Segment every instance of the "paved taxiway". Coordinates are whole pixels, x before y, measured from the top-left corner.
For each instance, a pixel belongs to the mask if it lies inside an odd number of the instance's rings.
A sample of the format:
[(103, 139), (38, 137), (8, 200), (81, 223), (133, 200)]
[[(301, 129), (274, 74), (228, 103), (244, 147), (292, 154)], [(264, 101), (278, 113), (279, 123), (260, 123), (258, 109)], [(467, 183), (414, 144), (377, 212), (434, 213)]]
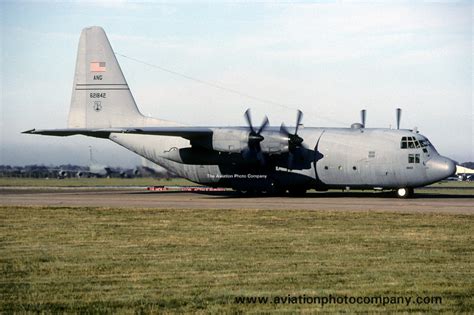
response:
[(310, 193), (306, 196), (298, 198), (286, 197), (244, 197), (232, 192), (211, 192), (203, 193), (174, 191), (158, 192), (147, 191), (143, 188), (139, 189), (125, 188), (108, 189), (74, 188), (61, 189), (45, 188), (0, 188), (0, 205), (20, 206), (25, 205), (48, 206), (88, 206), (111, 207), (117, 208), (124, 207), (168, 209), (293, 209), (329, 211), (375, 211), (474, 214), (474, 195), (469, 194), (461, 195), (443, 195), (423, 193), (412, 199), (404, 200), (393, 198), (384, 193)]

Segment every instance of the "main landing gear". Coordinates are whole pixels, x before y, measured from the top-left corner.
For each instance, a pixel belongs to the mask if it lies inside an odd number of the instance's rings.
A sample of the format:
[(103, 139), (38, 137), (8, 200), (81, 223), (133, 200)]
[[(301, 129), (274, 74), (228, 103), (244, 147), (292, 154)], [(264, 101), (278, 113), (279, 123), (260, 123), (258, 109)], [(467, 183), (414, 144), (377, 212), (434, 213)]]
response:
[(397, 197), (403, 199), (412, 198), (414, 194), (414, 192), (413, 188), (400, 188), (396, 190), (395, 193)]
[[(237, 190), (241, 195), (250, 197), (257, 196), (285, 196), (287, 192), (287, 190), (286, 189), (278, 188), (280, 189), (275, 188), (267, 191), (259, 190)], [(294, 197), (302, 197), (306, 195), (307, 190), (303, 188), (290, 188), (292, 189), (288, 189), (288, 194), (289, 196)]]

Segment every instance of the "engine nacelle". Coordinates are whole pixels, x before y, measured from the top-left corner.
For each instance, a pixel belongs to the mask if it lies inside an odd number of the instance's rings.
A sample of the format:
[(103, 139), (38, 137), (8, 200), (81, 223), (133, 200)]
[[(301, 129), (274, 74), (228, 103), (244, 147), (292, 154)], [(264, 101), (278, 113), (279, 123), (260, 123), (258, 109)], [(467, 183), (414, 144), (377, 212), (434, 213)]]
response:
[[(217, 129), (213, 131), (212, 144), (212, 149), (219, 152), (236, 153), (240, 153), (248, 148), (249, 138), (249, 130), (239, 130)], [(264, 140), (260, 142), (261, 152), (269, 154), (276, 154), (288, 152), (289, 149), (288, 138), (276, 131), (264, 131), (260, 134), (263, 136)]]
[(265, 131), (261, 133), (264, 138), (260, 145), (262, 152), (270, 154), (276, 154), (285, 153), (289, 151), (289, 146), (288, 137), (286, 137), (279, 132), (275, 132), (271, 131), (265, 132)]
[(218, 129), (213, 131), (212, 142), (212, 149), (220, 152), (239, 153), (248, 147), (249, 133), (247, 130), (238, 130), (222, 129)]

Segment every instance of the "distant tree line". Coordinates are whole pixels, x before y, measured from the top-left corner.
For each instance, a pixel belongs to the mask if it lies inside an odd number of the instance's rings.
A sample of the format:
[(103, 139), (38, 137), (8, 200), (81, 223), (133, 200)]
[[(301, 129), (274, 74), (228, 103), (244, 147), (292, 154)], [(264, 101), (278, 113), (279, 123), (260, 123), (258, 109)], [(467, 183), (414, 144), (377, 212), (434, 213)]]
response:
[(461, 164), (458, 165), (468, 168), (473, 169), (474, 169), (474, 162), (465, 162)]
[(155, 178), (174, 178), (178, 176), (165, 170), (161, 172), (155, 170), (155, 169), (143, 166), (138, 166), (134, 168), (110, 167), (106, 167), (104, 173), (95, 173), (87, 166), (83, 166), (68, 164), (56, 166), (34, 165), (18, 166), (0, 165), (0, 177), (21, 178), (69, 178), (92, 177), (126, 178), (152, 177)]

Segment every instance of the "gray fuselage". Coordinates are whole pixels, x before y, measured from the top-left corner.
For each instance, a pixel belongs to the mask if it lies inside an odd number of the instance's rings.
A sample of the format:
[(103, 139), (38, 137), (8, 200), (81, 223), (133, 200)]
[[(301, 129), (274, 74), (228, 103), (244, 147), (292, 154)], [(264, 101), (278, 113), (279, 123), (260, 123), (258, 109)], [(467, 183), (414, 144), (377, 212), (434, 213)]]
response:
[[(331, 188), (344, 188), (393, 189), (403, 187), (418, 187), (430, 184), (452, 175), (455, 170), (455, 163), (449, 159), (439, 155), (430, 142), (422, 135), (406, 130), (358, 128), (302, 128), (299, 133), (304, 140), (302, 151), (292, 169), (288, 168), (285, 156), (281, 154), (267, 154), (267, 163), (263, 166), (258, 163), (246, 163), (241, 154), (220, 152), (192, 147), (189, 140), (175, 137), (119, 134), (111, 134), (110, 139), (123, 146), (177, 174), (194, 182), (212, 186), (229, 187), (240, 190), (266, 190), (276, 187), (287, 189), (294, 187), (323, 190)], [(238, 128), (211, 128), (214, 132), (221, 133), (226, 130), (238, 130)]]

